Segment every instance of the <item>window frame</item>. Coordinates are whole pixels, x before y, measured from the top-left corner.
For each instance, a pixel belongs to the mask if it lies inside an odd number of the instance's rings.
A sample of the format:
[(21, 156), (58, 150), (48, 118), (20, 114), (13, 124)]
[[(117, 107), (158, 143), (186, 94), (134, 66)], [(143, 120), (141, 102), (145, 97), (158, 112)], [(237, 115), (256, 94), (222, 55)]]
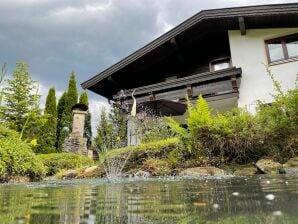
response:
[[(228, 62), (229, 66), (228, 68), (224, 68), (227, 69), (232, 67), (231, 58), (232, 57), (220, 57), (222, 58), (218, 58), (210, 61), (209, 64), (209, 68), (210, 72), (220, 71), (218, 70), (214, 70), (214, 64), (218, 63), (219, 64), (221, 62)], [(223, 69), (219, 69), (222, 70), (223, 70)]]
[[(265, 45), (267, 60), (269, 65), (293, 59), (297, 59), (298, 61), (298, 55), (296, 56), (289, 57), (287, 45), (286, 40), (290, 38), (297, 37), (297, 41), (298, 39), (298, 33), (294, 33), (294, 34), (283, 36), (266, 40), (265, 41)], [(284, 57), (281, 59), (273, 60), (272, 62), (270, 55), (270, 53), (268, 45), (273, 42), (275, 42), (276, 41), (280, 41), (281, 43), (283, 55)]]

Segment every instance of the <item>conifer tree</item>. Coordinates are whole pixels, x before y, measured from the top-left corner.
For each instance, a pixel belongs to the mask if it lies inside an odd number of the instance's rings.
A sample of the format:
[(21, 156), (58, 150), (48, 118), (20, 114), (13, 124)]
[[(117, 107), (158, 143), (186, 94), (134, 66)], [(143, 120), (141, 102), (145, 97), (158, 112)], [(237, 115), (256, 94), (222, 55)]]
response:
[(63, 127), (61, 121), (62, 115), (65, 107), (67, 92), (64, 92), (60, 98), (59, 99), (57, 106), (57, 127), (56, 134), (57, 132), (56, 145), (57, 150), (59, 147), (58, 145), (60, 136), (60, 132), (61, 132)]
[(77, 103), (78, 99), (78, 91), (77, 89), (75, 76), (74, 72), (72, 72), (70, 78), (68, 86), (68, 90), (65, 99), (65, 103), (64, 110), (63, 110), (61, 118), (60, 123), (61, 126), (59, 131), (58, 148), (61, 152), (62, 148), (62, 145), (66, 136), (64, 132), (63, 134), (63, 127), (68, 127), (71, 132), (72, 128), (72, 107)]
[(80, 96), (79, 98), (79, 102), (80, 104), (84, 104), (84, 105), (88, 106), (89, 104), (88, 96), (86, 91), (83, 91)]
[(112, 125), (113, 131), (113, 143), (114, 143), (113, 147), (117, 147), (117, 148), (126, 146), (127, 142), (126, 133), (126, 119), (119, 108), (116, 104), (114, 104), (111, 109), (110, 113), (109, 114), (109, 119)]
[(77, 86), (76, 82), (75, 73), (72, 71), (69, 81), (67, 95), (67, 103), (70, 108), (76, 104), (77, 104), (78, 100), (78, 93)]
[(2, 88), (4, 87), (2, 87), (6, 73), (7, 69), (6, 71), (6, 63), (1, 67), (0, 76), (0, 107), (2, 103), (3, 93), (3, 92)]
[[(91, 113), (88, 111), (86, 116), (84, 128), (85, 130), (85, 134), (87, 138), (87, 147), (90, 147), (92, 143), (92, 135), (91, 118)], [(79, 101), (80, 104), (83, 104), (89, 107), (89, 103), (88, 96), (86, 92), (87, 91), (83, 91), (80, 96)]]
[(3, 94), (4, 98), (5, 106), (1, 107), (1, 113), (5, 122), (10, 128), (22, 133), (21, 134), (21, 138), (23, 136), (28, 139), (34, 138), (39, 131), (39, 129), (43, 124), (44, 120), (42, 118), (39, 107), (39, 102), (40, 96), (38, 93), (38, 86), (36, 81), (34, 81), (28, 71), (28, 65), (24, 62), (17, 62), (15, 71), (13, 72), (12, 79), (6, 79), (7, 85), (3, 90)]
[(44, 115), (47, 120), (45, 124), (40, 131), (38, 143), (37, 152), (44, 153), (51, 153), (56, 152), (55, 146), (56, 142), (57, 121), (57, 110), (56, 99), (55, 88), (51, 87), (49, 90), (46, 100), (45, 108), (44, 111)]
[(97, 126), (97, 135), (94, 140), (96, 145), (98, 148), (100, 152), (105, 152), (113, 148), (113, 135), (112, 126), (110, 122), (109, 121), (107, 113), (105, 108), (102, 108), (99, 122)]
[(126, 135), (126, 120), (124, 116), (122, 115), (121, 110), (116, 106), (118, 105), (113, 105), (112, 109), (108, 114), (105, 109), (104, 107), (101, 111), (100, 120), (97, 127), (97, 135), (94, 140), (96, 145), (101, 152), (104, 151), (112, 149), (121, 147), (126, 146), (127, 142)]
[(57, 106), (57, 113), (58, 127), (61, 120), (63, 112), (65, 107), (67, 92), (64, 92), (59, 99)]

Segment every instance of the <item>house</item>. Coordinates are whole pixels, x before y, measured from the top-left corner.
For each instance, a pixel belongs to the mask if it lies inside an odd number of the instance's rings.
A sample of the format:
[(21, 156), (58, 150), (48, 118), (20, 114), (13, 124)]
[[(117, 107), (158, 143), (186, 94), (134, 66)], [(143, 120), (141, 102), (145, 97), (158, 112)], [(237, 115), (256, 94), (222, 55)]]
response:
[[(184, 103), (186, 93), (192, 101), (202, 94), (212, 107), (219, 111), (225, 111), (234, 107), (246, 107), (248, 111), (254, 112), (257, 100), (262, 100), (269, 103), (272, 99), (273, 85), (266, 73), (265, 65), (269, 66), (276, 79), (282, 81), (282, 88), (286, 89), (293, 88), (298, 71), (298, 3), (278, 4), (218, 9), (206, 10), (200, 12), (127, 57), (81, 84), (84, 89), (88, 89), (113, 101), (119, 100), (123, 89), (129, 104), (131, 101), (131, 95), (133, 91), (138, 104), (144, 104), (163, 100)], [(162, 110), (162, 106), (157, 109)]]

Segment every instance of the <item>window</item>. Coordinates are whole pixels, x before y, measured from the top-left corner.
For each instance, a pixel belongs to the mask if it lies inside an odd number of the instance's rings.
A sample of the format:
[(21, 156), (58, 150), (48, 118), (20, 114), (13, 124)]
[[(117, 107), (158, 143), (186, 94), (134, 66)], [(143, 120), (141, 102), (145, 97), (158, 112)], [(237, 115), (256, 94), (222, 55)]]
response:
[(231, 66), (230, 58), (220, 58), (222, 59), (217, 59), (210, 62), (210, 71), (216, 71), (228, 68), (232, 67)]
[(279, 38), (269, 40), (265, 41), (266, 47), (267, 52), (268, 62), (271, 63), (283, 60), (285, 60), (298, 57), (298, 34), (294, 34), (294, 35), (287, 36)]

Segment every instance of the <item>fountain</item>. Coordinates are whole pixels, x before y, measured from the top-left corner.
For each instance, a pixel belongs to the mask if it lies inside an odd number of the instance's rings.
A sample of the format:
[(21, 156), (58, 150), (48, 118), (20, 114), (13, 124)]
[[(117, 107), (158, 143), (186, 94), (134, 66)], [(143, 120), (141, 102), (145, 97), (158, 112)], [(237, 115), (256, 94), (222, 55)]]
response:
[(128, 154), (124, 156), (120, 156), (111, 158), (106, 157), (103, 164), (104, 164), (104, 169), (108, 180), (114, 180), (119, 178), (122, 177), (122, 171), (127, 162), (130, 157), (130, 155), (131, 153)]
[[(130, 152), (124, 156), (111, 157), (107, 156), (107, 149), (105, 149), (103, 155), (103, 163), (106, 176), (108, 180), (114, 180), (122, 176), (122, 171), (130, 156)], [(126, 114), (127, 118), (129, 112), (128, 105), (126, 101), (126, 96), (123, 90), (121, 90), (119, 94), (119, 106), (123, 114)], [(129, 120), (128, 117), (127, 120)], [(133, 93), (132, 96), (133, 98)]]

